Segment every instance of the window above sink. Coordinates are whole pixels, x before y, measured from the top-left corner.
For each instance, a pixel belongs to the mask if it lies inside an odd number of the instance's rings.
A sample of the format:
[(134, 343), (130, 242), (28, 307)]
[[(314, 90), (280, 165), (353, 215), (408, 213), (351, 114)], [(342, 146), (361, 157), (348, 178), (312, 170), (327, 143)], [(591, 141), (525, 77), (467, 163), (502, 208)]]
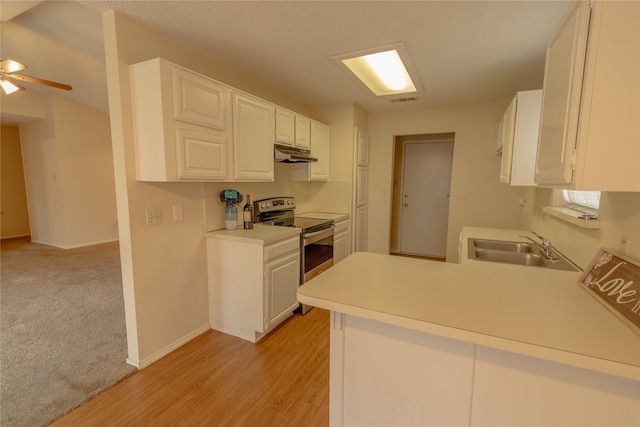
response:
[(561, 220), (565, 221), (583, 228), (595, 229), (600, 228), (600, 222), (598, 218), (598, 213), (600, 197), (600, 191), (555, 190), (553, 206), (544, 206), (542, 209), (543, 212)]

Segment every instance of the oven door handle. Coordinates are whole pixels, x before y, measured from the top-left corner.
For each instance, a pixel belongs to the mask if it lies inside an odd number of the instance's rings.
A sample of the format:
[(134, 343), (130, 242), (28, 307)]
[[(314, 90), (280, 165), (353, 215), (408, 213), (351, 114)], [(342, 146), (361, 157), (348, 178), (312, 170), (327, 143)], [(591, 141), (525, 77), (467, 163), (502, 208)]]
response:
[(330, 227), (315, 232), (309, 233), (304, 235), (304, 246), (314, 242), (321, 240), (334, 234), (334, 229), (335, 225), (332, 224)]

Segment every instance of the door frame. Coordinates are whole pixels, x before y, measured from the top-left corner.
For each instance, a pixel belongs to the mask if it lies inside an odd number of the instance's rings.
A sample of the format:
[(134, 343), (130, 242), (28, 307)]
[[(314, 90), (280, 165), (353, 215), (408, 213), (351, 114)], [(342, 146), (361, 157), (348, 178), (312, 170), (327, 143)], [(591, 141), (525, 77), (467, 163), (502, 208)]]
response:
[[(391, 234), (389, 253), (402, 254), (401, 249), (401, 236), (403, 216), (402, 214), (403, 192), (405, 183), (404, 178), (405, 164), (404, 162), (405, 144), (410, 143), (436, 143), (451, 142), (455, 153), (455, 133), (452, 132), (448, 133), (428, 134), (406, 135), (394, 136), (394, 155), (401, 157), (393, 162), (393, 176), (397, 184), (393, 186), (391, 217), (391, 222), (390, 226)], [(447, 228), (449, 218), (447, 218)], [(401, 150), (397, 149), (402, 146)]]

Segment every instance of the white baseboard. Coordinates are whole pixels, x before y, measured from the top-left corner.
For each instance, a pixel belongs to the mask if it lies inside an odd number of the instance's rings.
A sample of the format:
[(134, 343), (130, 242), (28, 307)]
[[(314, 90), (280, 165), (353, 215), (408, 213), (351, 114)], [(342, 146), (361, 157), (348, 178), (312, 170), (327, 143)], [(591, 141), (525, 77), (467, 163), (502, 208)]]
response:
[(63, 245), (55, 244), (51, 242), (32, 240), (32, 243), (35, 243), (54, 247), (67, 250), (69, 249), (73, 249), (90, 246), (119, 241), (116, 237), (115, 239), (111, 239), (85, 243), (81, 244), (67, 245)]
[(147, 358), (141, 361), (137, 361), (127, 358), (127, 364), (131, 365), (139, 369), (143, 369), (190, 341), (202, 334), (211, 329), (209, 324), (207, 323), (185, 336), (169, 345)]

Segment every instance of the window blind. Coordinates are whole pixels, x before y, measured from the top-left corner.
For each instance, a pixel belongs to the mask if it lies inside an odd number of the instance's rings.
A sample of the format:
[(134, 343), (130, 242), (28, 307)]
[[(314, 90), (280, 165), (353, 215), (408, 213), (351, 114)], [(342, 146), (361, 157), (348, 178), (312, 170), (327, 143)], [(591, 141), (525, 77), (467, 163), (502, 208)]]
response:
[(599, 208), (600, 197), (601, 191), (583, 191), (567, 190), (563, 190), (563, 197), (566, 201), (572, 205), (576, 205), (596, 210), (600, 209)]

